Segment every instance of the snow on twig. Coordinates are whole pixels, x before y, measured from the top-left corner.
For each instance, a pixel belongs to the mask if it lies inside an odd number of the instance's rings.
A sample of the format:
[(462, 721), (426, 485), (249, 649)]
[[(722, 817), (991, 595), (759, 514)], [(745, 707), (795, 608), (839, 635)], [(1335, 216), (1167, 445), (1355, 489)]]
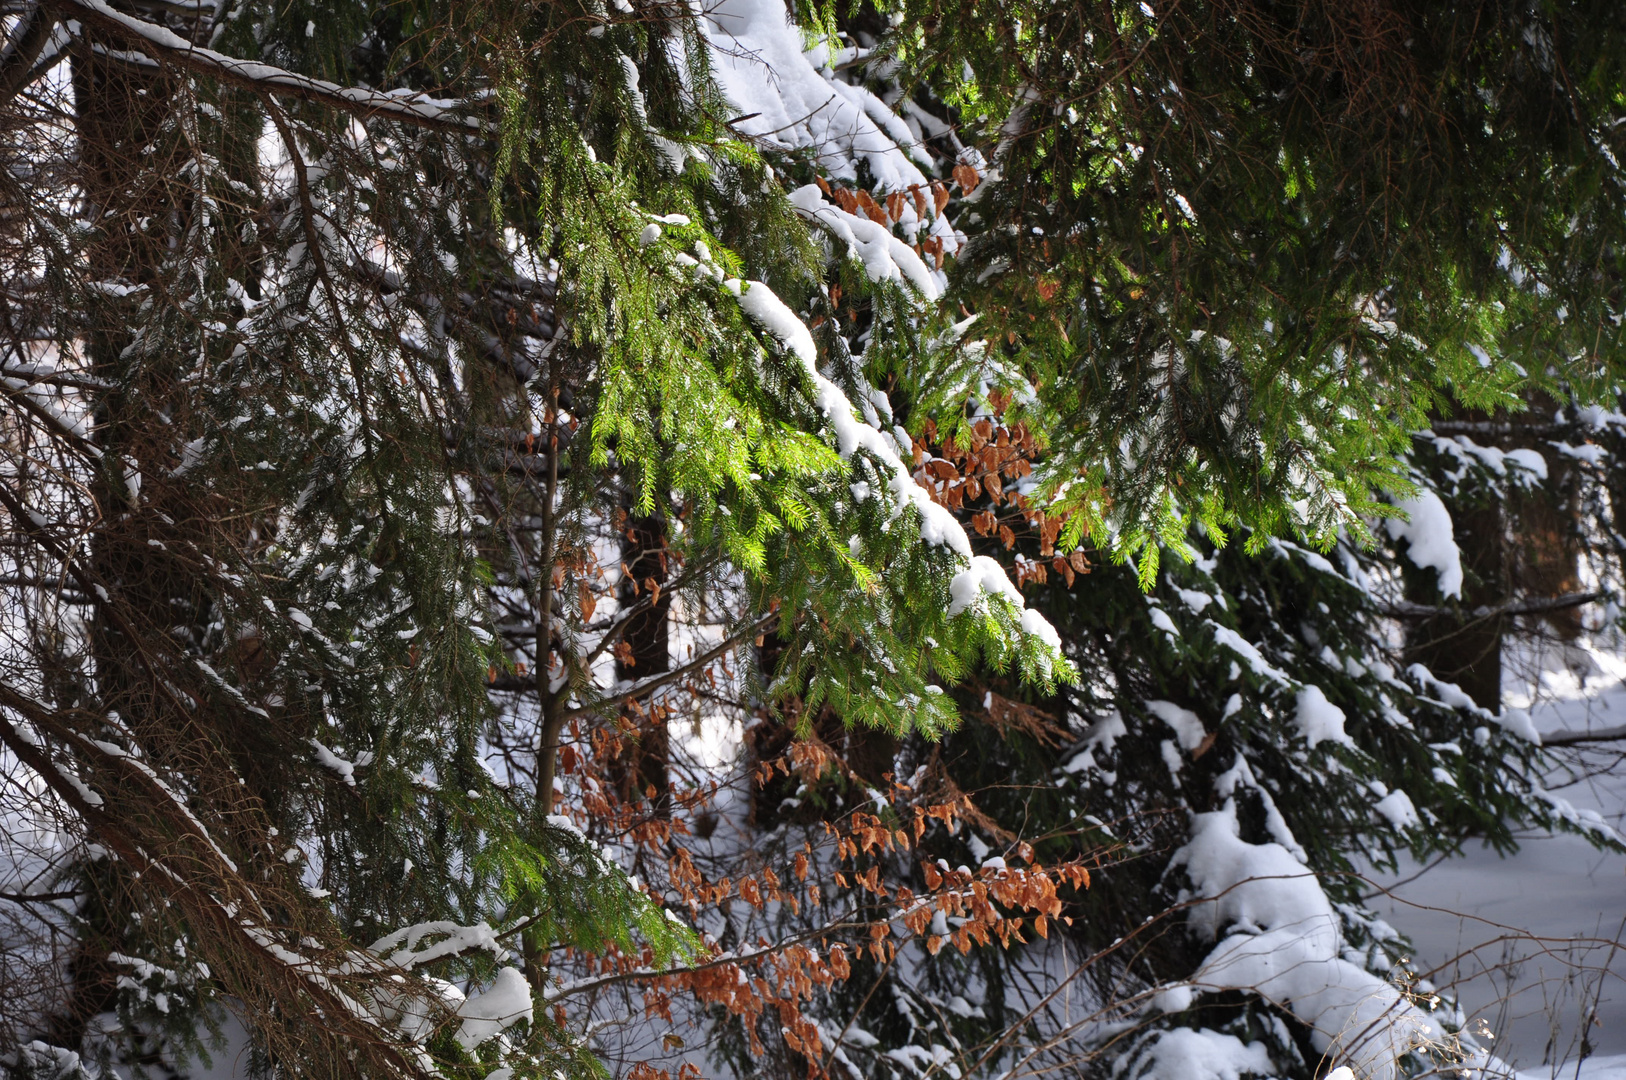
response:
[(284, 94), (328, 104), (364, 118), (380, 116), (426, 128), (460, 131), (482, 131), (486, 125), (480, 118), (456, 115), (463, 102), (435, 99), (419, 94), (385, 92), (359, 87), (349, 87), (293, 72), (277, 66), (233, 57), (195, 44), (161, 26), (115, 10), (102, 0), (49, 0), (61, 12), (129, 39), (167, 63), (260, 93)]

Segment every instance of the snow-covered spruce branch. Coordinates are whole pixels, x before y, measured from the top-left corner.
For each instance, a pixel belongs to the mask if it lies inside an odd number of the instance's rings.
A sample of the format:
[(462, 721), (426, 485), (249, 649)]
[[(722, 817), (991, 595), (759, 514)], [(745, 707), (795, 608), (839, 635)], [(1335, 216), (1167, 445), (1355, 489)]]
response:
[(433, 99), (421, 94), (391, 93), (329, 82), (256, 61), (242, 60), (192, 43), (164, 27), (118, 11), (101, 0), (45, 0), (61, 19), (75, 19), (124, 39), (158, 61), (257, 93), (291, 96), (334, 107), (363, 119), (383, 118), (434, 130), (457, 132), (484, 131), (489, 125), (479, 118), (459, 114), (466, 103)]
[(852, 214), (824, 200), (817, 185), (807, 185), (789, 193), (788, 198), (800, 217), (826, 231), (865, 267), (866, 275), (871, 281), (902, 280), (927, 300), (935, 300), (941, 295), (942, 287), (921, 258), (910, 246), (894, 236), (886, 226)]
[(17, 389), (25, 389), (40, 385), (51, 386), (84, 391), (107, 392), (114, 390), (113, 385), (104, 380), (94, 378), (87, 373), (77, 372), (71, 374), (59, 371), (41, 370), (34, 365), (26, 364), (21, 367), (10, 367), (0, 366), (0, 378), (18, 383)]
[[(120, 747), (69, 731), (74, 746), (122, 765), (154, 794), (143, 803), (150, 807), (173, 807), (175, 832), (199, 837), (219, 860), (200, 880), (190, 860), (157, 857), (107, 808), (105, 800), (68, 769), (54, 762), (35, 734), (17, 726), (0, 714), (0, 743), (41, 776), (49, 788), (72, 807), (96, 838), (136, 871), (149, 874), (189, 912), (208, 915), (217, 929), (228, 928), (239, 944), (247, 943), (297, 980), (303, 990), (340, 1007), (338, 1015), (365, 1026), (346, 1036), (368, 1038), (414, 1068), (400, 1075), (426, 1076), (432, 1069), (426, 1057), (412, 1045), (416, 1032), (402, 1028), (409, 1045), (398, 1047), (399, 1036), (383, 1026), (392, 1019), (427, 1019), (440, 998), (431, 986), (400, 986), (397, 973), (476, 951), (504, 952), (489, 925), (467, 926), (445, 921), (416, 924), (386, 935), (365, 951), (344, 949), (336, 961), (322, 962), (288, 948), (255, 889), (202, 823), (151, 767)], [(514, 978), (501, 972), (496, 987), (461, 1002), (455, 1012), (462, 1021), (456, 1038), (470, 1049), (528, 1013), (528, 994), (524, 1008), (510, 1007)], [(46, 709), (0, 681), (0, 708), (25, 717), (37, 732), (56, 727)], [(39, 900), (78, 895), (70, 892), (17, 898)], [(442, 939), (422, 949), (418, 943), (432, 935)], [(360, 981), (353, 991), (343, 984)]]
[[(191, 837), (201, 842), (220, 862), (213, 870), (225, 881), (240, 876), (239, 866), (222, 849), (206, 827), (171, 787), (160, 778), (152, 767), (129, 751), (110, 742), (91, 738), (69, 726), (60, 713), (34, 700), (5, 681), (0, 679), (0, 708), (26, 719), (40, 736), (27, 731), (6, 720), (0, 734), (14, 750), (13, 742), (30, 747), (35, 755), (48, 762), (47, 771), (70, 785), (77, 801), (102, 813), (106, 800), (69, 769), (51, 760), (40, 738), (48, 735), (136, 779), (151, 797), (142, 800), (149, 809), (172, 808), (178, 835)], [(249, 891), (251, 900), (262, 916), (266, 913)], [(38, 764), (32, 760), (28, 763), (38, 771)]]
[(1018, 614), (1021, 632), (1037, 639), (1059, 658), (1061, 639), (1047, 619), (1035, 609), (1027, 608), (1022, 595), (995, 560), (973, 554), (969, 536), (951, 511), (935, 502), (901, 457), (891, 438), (862, 419), (843, 389), (817, 369), (817, 348), (807, 326), (764, 282), (729, 279), (722, 283), (744, 312), (768, 332), (788, 355), (797, 360), (813, 389), (815, 406), (834, 430), (838, 453), (847, 461), (861, 449), (870, 455), (889, 477), (888, 484), (895, 500), (895, 517), (912, 508), (918, 515), (921, 541), (949, 549), (959, 566), (950, 583), (949, 617), (984, 606), (990, 597), (1000, 597)]

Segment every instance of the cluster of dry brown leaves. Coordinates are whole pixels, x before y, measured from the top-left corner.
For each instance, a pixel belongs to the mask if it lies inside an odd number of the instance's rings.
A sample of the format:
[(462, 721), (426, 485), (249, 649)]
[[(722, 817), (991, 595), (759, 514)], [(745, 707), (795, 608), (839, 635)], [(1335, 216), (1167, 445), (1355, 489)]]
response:
[[(1065, 889), (1084, 890), (1099, 856), (1048, 866), (1037, 861), (1030, 847), (1011, 836), (1002, 858), (979, 868), (951, 867), (920, 852), (934, 824), (952, 833), (962, 822), (986, 820), (969, 796), (930, 774), (915, 786), (887, 777), (886, 809), (826, 816), (809, 830), (810, 838), (780, 861), (743, 851), (733, 872), (708, 875), (686, 841), (717, 800), (717, 782), (670, 793), (670, 801), (657, 804), (652, 789), (631, 793), (617, 780), (635, 743), (635, 731), (628, 725), (584, 731), (578, 726), (561, 766), (586, 792), (573, 812), (584, 825), (634, 849), (644, 888), (657, 902), (682, 911), (691, 925), (704, 925), (744, 904), (749, 925), (779, 928), (776, 939), (763, 932), (726, 950), (713, 943), (683, 967), (654, 974), (648, 952), (571, 956), (572, 965), (588, 978), (634, 985), (645, 1016), (673, 1024), (694, 1011), (673, 1008), (680, 997), (737, 1020), (753, 1054), (765, 1053), (764, 1034), (777, 1031), (812, 1079), (833, 1075), (816, 1020), (821, 995), (854, 976), (853, 960), (864, 956), (885, 967), (913, 943), (934, 955), (947, 945), (967, 954), (974, 945), (1009, 947), (1049, 933), (1054, 921), (1071, 922), (1063, 912)], [(815, 734), (792, 741), (780, 756), (758, 764), (750, 780), (758, 791), (780, 776), (819, 786), (851, 776), (844, 761)], [(674, 1060), (669, 1068), (653, 1060), (640, 1063), (631, 1075), (646, 1080), (687, 1080), (694, 1066)], [(1024, 708), (994, 695), (1007, 713)], [(671, 1035), (666, 1050), (681, 1050), (681, 1038)], [(560, 1024), (570, 1019), (563, 1004), (555, 1014)]]
[(994, 418), (982, 417), (969, 426), (969, 437), (963, 446), (953, 433), (941, 435), (935, 422), (929, 419), (915, 445), (916, 479), (930, 492), (935, 501), (954, 510), (964, 510), (985, 496), (988, 503), (971, 516), (971, 525), (980, 536), (996, 535), (1007, 550), (1014, 548), (1020, 536), (1027, 533), (1038, 540), (1040, 560), (1020, 558), (1014, 568), (1018, 586), (1046, 582), (1051, 571), (1063, 577), (1070, 589), (1077, 575), (1089, 573), (1091, 563), (1080, 548), (1063, 555), (1056, 551), (1056, 543), (1067, 517), (1038, 508), (1022, 493), (1006, 487), (1030, 474), (1041, 450), (1026, 423), (1019, 421), (1007, 426), (1001, 420), (1011, 398), (996, 391), (990, 395)]
[[(857, 216), (862, 216), (887, 228), (902, 220), (904, 208), (912, 204), (918, 221), (925, 222), (929, 216), (940, 216), (951, 199), (951, 187), (940, 180), (933, 180), (927, 185), (912, 184), (906, 189), (885, 194), (878, 199), (865, 188), (831, 184), (825, 177), (816, 176), (815, 180), (821, 190), (845, 212)], [(924, 259), (930, 257), (938, 270), (942, 268), (948, 255), (942, 236), (929, 236), (914, 243), (914, 249)], [(954, 167), (951, 174), (954, 184), (961, 189), (962, 194), (970, 194), (981, 180), (973, 166), (963, 163)]]

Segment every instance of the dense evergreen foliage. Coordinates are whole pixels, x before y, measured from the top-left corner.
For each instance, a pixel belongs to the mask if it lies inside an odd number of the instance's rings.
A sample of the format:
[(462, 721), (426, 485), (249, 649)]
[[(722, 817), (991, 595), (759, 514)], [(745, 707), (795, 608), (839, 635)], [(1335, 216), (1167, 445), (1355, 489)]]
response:
[[(234, 1014), (266, 1074), (487, 1077), (768, 1071), (963, 1076), (1050, 1067), (1152, 1071), (1185, 1032), (1267, 1074), (1308, 1076), (1341, 1054), (1371, 1076), (1477, 1057), (1448, 1010), (1384, 981), (1400, 949), (1359, 903), (1356, 861), (1432, 854), (1531, 823), (1609, 834), (1538, 787), (1544, 758), (1484, 667), (1510, 631), (1613, 595), (1618, 290), (1621, 15), (1603, 5), (1134, 4), (898, 4), (785, 11), (776, 0), (729, 0), (713, 10), (650, 4), (39, 0), (8, 9), (0, 76), (0, 303), (5, 335), (0, 388), (0, 641), (0, 977), (27, 989), (0, 1001), (0, 1061), (23, 1076), (173, 1069)], [(1246, 969), (1293, 932), (1326, 953), (1328, 1005), (1215, 967), (1222, 951)], [(1496, 539), (1496, 559), (1461, 563), (1451, 521)], [(726, 752), (697, 758), (683, 723), (720, 723)], [(1270, 904), (1327, 917), (1310, 935), (1258, 914)], [(1513, 517), (1531, 523), (1524, 549), (1502, 540)], [(1464, 632), (1480, 651), (1446, 671)], [(1508, 420), (1532, 401), (1556, 419)]]
[[(1001, 179), (964, 219), (976, 240), (958, 265), (987, 320), (1021, 356), (1017, 369), (1054, 390), (1044, 398), (1059, 423), (1052, 461), (1056, 486), (1085, 471), (1069, 499), (1092, 522), (1106, 516), (1131, 549), (1161, 524), (1163, 541), (1179, 546), (1186, 517), (1226, 530), (1236, 524), (1301, 530), (1323, 540), (1370, 503), (1371, 488), (1404, 484), (1409, 431), (1451, 400), (1473, 408), (1517, 408), (1522, 386), (1605, 394), (1618, 358), (1621, 200), (1618, 135), (1621, 12), (1611, 5), (1267, 3), (1011, 4), (900, 3), (895, 47), (911, 73), (999, 137), (993, 160)], [(1090, 512), (1105, 490), (1113, 508)]]

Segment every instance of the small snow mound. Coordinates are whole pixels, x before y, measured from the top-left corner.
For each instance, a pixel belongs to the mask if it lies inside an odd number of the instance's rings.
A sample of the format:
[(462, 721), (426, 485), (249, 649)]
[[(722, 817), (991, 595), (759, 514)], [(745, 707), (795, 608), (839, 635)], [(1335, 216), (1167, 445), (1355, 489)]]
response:
[(522, 1019), (529, 1021), (533, 1018), (534, 1006), (529, 985), (520, 971), (512, 967), (504, 967), (498, 971), (496, 979), (491, 988), (468, 998), (456, 1011), (463, 1021), (455, 1037), (464, 1050), (472, 1050)]
[(1153, 996), (1152, 1007), (1155, 1011), (1163, 1013), (1173, 1013), (1182, 1012), (1190, 1008), (1196, 995), (1190, 986), (1177, 985), (1160, 990)]
[(1412, 801), (1404, 791), (1396, 790), (1387, 794), (1374, 804), (1374, 809), (1397, 830), (1402, 830), (1420, 825), (1421, 820)]
[(1145, 702), (1146, 709), (1166, 724), (1175, 734), (1177, 742), (1182, 749), (1188, 752), (1194, 751), (1204, 740), (1206, 733), (1201, 720), (1195, 713), (1168, 701), (1153, 700)]
[(1206, 1029), (1175, 1028), (1160, 1033), (1151, 1047), (1140, 1054), (1135, 1075), (1140, 1080), (1240, 1080), (1244, 1076), (1270, 1076), (1274, 1071), (1267, 1048), (1260, 1042), (1244, 1043), (1235, 1036)]
[(1496, 720), (1505, 730), (1529, 743), (1540, 745), (1542, 738), (1528, 711), (1518, 708), (1503, 708)]
[(1020, 625), (1025, 634), (1036, 638), (1054, 650), (1060, 652), (1062, 644), (1059, 634), (1048, 620), (1037, 610), (1029, 608), (1023, 611)]
[(1397, 506), (1408, 515), (1406, 520), (1394, 518), (1386, 519), (1385, 528), (1391, 540), (1407, 540), (1407, 557), (1416, 567), (1436, 569), (1438, 577), (1438, 586), (1443, 597), (1460, 599), (1463, 580), (1460, 551), (1455, 543), (1452, 519), (1444, 504), (1434, 492), (1424, 489), (1414, 498), (1401, 501)]
[(1296, 722), (1312, 750), (1322, 741), (1330, 741), (1353, 749), (1355, 744), (1344, 728), (1346, 716), (1342, 709), (1328, 701), (1323, 691), (1315, 684), (1304, 684), (1297, 697)]

